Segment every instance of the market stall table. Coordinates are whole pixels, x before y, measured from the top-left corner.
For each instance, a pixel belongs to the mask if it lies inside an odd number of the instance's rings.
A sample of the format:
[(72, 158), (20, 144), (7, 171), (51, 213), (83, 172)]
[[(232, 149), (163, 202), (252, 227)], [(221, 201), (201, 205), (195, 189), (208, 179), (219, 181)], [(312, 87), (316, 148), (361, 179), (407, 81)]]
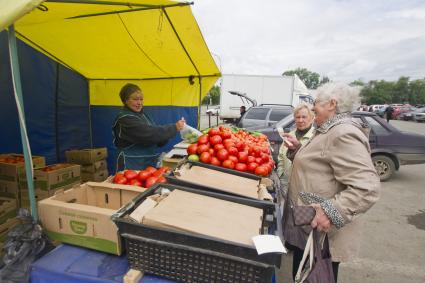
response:
[[(106, 283), (119, 282), (123, 282), (123, 278), (129, 269), (128, 262), (125, 255), (119, 256), (103, 253), (79, 247), (64, 244), (59, 246), (32, 264), (31, 273), (31, 283), (49, 283), (54, 282), (69, 283), (73, 282), (86, 283), (102, 282)], [(148, 283), (148, 282), (163, 283), (167, 283), (176, 282), (162, 278), (149, 274), (145, 274), (139, 282)]]

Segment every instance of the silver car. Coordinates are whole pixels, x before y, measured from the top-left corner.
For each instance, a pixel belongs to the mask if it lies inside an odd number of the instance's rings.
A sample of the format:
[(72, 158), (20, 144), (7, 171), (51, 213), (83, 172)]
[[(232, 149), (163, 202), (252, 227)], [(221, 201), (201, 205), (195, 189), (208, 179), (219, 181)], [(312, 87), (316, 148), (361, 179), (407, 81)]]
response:
[(421, 122), (425, 121), (425, 106), (424, 108), (420, 108), (415, 111), (412, 113), (412, 117), (414, 121)]

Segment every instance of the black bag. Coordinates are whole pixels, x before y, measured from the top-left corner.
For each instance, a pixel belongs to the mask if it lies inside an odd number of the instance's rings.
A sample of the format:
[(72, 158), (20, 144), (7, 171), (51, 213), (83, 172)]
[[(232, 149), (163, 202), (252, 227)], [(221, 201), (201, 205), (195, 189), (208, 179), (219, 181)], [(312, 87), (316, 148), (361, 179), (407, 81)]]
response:
[(315, 209), (311, 206), (294, 206), (293, 208), (293, 212), (294, 224), (297, 226), (309, 225), (314, 218), (316, 214), (316, 213)]
[[(295, 282), (298, 283), (334, 283), (334, 275), (333, 273), (331, 255), (329, 249), (329, 243), (327, 233), (324, 237), (323, 247), (322, 249), (319, 237), (319, 233), (315, 228), (309, 235), (302, 259), (299, 266), (298, 271), (296, 275)], [(309, 262), (304, 266), (308, 257)]]

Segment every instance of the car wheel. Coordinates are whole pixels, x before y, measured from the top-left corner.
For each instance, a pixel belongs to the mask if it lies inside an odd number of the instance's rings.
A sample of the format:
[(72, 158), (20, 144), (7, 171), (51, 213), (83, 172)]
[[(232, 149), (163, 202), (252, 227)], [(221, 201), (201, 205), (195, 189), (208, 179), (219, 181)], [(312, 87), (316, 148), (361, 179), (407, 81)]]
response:
[(376, 155), (372, 157), (373, 164), (380, 178), (380, 181), (385, 181), (389, 179), (395, 171), (395, 166), (394, 162), (390, 157), (383, 155)]

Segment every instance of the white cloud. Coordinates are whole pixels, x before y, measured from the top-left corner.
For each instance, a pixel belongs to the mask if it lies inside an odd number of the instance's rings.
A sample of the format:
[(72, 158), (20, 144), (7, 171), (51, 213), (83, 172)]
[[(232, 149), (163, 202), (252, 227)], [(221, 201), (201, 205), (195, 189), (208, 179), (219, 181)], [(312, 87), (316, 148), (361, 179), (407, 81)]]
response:
[(223, 73), (267, 74), (279, 75), (286, 70), (298, 67), (304, 67), (336, 80), (351, 81), (360, 78), (367, 80), (376, 79), (396, 79), (402, 75), (417, 78), (425, 76), (425, 1), (403, 0), (384, 1), (348, 0), (344, 1), (326, 0), (285, 1), (279, 0), (256, 1), (250, 0), (241, 1), (229, 0), (198, 0), (192, 8), (195, 16), (211, 51), (219, 56)]

